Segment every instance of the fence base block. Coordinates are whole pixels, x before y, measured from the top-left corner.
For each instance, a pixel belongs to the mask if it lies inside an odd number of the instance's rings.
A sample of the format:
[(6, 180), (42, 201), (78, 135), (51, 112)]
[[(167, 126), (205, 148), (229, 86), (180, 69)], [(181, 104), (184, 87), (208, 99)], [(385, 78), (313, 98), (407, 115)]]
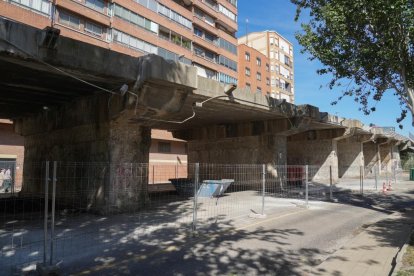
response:
[(266, 214), (250, 213), (249, 216), (251, 218), (257, 218), (262, 219), (267, 218), (267, 215)]
[(44, 265), (43, 263), (40, 263), (36, 264), (36, 271), (39, 276), (57, 276), (62, 275), (59, 268), (55, 265)]

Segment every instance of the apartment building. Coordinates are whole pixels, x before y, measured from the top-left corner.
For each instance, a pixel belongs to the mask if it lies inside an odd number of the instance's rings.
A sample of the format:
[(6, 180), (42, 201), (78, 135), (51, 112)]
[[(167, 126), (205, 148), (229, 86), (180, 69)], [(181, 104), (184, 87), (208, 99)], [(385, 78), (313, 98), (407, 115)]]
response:
[[(166, 59), (180, 62), (196, 67), (199, 75), (208, 78), (214, 79), (225, 84), (229, 83), (233, 84), (237, 83), (237, 39), (235, 35), (237, 31), (237, 0), (57, 0), (0, 0), (0, 16), (14, 20), (41, 29), (51, 26), (60, 30), (60, 35), (136, 57), (148, 54), (156, 54)], [(171, 133), (153, 130), (150, 160), (153, 178), (152, 183), (168, 180), (168, 178), (179, 176), (187, 172), (177, 172), (176, 166), (186, 163), (186, 143), (173, 138)], [(163, 172), (161, 176), (156, 176), (157, 172), (156, 167), (160, 164), (170, 164), (172, 169), (169, 173)]]
[(167, 59), (182, 62), (197, 67), (199, 75), (226, 83), (237, 83), (237, 40), (235, 36), (237, 29), (237, 0), (89, 0), (0, 0), (0, 16), (30, 25), (40, 29), (50, 26), (60, 29), (61, 35), (133, 56), (141, 56), (150, 53), (159, 55)]
[(275, 31), (264, 31), (262, 32), (256, 32), (250, 33), (238, 39), (238, 44), (240, 45), (244, 44), (257, 50), (269, 58), (270, 66), (270, 92), (269, 96), (289, 102), (293, 104), (295, 100), (294, 79), (294, 68), (293, 63), (294, 59), (293, 54), (293, 46), (290, 42)]
[(266, 95), (270, 95), (271, 91), (270, 70), (270, 62), (268, 57), (257, 50), (244, 44), (239, 44), (238, 47), (239, 58), (238, 62), (239, 66), (238, 87), (242, 89), (246, 89), (252, 91), (250, 92)]

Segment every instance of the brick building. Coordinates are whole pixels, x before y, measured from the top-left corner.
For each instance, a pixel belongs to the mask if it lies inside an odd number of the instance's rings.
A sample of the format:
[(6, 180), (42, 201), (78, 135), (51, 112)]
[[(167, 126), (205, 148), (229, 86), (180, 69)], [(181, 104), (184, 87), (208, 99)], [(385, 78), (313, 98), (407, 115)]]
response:
[(149, 157), (150, 158), (149, 171), (149, 184), (160, 183), (166, 183), (171, 178), (187, 178), (187, 142), (173, 137), (171, 132), (164, 131), (153, 129), (151, 134), (152, 138)]
[(61, 35), (133, 56), (141, 56), (150, 53), (159, 55), (167, 59), (178, 61), (197, 67), (199, 75), (226, 83), (237, 83), (237, 40), (235, 36), (237, 29), (237, 0), (117, 0), (113, 1), (101, 0), (29, 0), (9, 0), (0, 2), (0, 16), (7, 18), (42, 29), (49, 25), (59, 29)]
[(270, 66), (270, 95), (275, 98), (288, 101), (286, 102), (294, 103), (295, 99), (294, 80), (293, 51), (292, 43), (290, 42), (275, 31), (265, 31), (261, 32), (256, 32), (250, 33), (238, 39), (238, 44), (245, 44), (257, 50), (269, 58)]
[[(237, 0), (110, 0), (9, 0), (0, 2), (0, 16), (42, 29), (48, 26), (52, 26), (60, 30), (60, 35), (71, 38), (136, 57), (151, 53), (161, 56), (168, 60), (172, 60), (195, 66), (199, 75), (208, 78), (214, 79), (223, 83), (237, 83), (237, 40), (235, 36), (237, 29)], [(157, 131), (153, 131), (153, 139), (150, 156), (151, 164), (180, 164), (179, 159), (186, 163), (185, 152), (185, 142), (173, 139), (170, 133)]]
[(271, 95), (270, 76), (270, 63), (268, 57), (257, 50), (248, 46), (244, 44), (239, 44), (238, 47), (239, 58), (238, 65), (239, 63), (239, 68), (238, 87), (248, 89), (252, 92), (257, 93), (265, 94)]
[(17, 135), (14, 131), (13, 126), (11, 121), (7, 120), (0, 119), (0, 167), (5, 169), (9, 168), (11, 171), (12, 178), (15, 185), (15, 190), (20, 190), (22, 181), (22, 172), (24, 156), (24, 140), (22, 136)]

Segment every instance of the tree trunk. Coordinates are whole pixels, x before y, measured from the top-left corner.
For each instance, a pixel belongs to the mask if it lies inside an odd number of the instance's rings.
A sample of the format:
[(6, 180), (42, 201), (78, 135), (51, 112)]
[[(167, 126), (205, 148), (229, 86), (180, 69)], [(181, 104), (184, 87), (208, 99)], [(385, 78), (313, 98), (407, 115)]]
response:
[(412, 117), (412, 125), (414, 128), (414, 89), (409, 87), (407, 90), (407, 96), (408, 102), (409, 104), (407, 105), (411, 113)]

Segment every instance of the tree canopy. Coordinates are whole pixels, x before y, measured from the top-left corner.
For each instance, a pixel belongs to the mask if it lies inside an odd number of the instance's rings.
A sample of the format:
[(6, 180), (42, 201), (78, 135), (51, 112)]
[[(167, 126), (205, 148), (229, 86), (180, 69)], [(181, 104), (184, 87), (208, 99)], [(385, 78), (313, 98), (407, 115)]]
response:
[(340, 100), (345, 96), (354, 97), (355, 101), (361, 104), (360, 109), (366, 114), (375, 111), (376, 101), (380, 101), (385, 93), (394, 93), (398, 98), (401, 108), (401, 115), (397, 120), (398, 124), (411, 112), (412, 123), (414, 127), (414, 111), (413, 107), (414, 99), (414, 0), (291, 0), (297, 7), (296, 21), (304, 11), (309, 12), (310, 18), (308, 23), (301, 24), (303, 31), (296, 34), (298, 41), (310, 55), (312, 59), (318, 59), (324, 66), (317, 72), (322, 75), (329, 74), (333, 76), (329, 84), (331, 89), (337, 86), (343, 87), (343, 94), (337, 99)]

